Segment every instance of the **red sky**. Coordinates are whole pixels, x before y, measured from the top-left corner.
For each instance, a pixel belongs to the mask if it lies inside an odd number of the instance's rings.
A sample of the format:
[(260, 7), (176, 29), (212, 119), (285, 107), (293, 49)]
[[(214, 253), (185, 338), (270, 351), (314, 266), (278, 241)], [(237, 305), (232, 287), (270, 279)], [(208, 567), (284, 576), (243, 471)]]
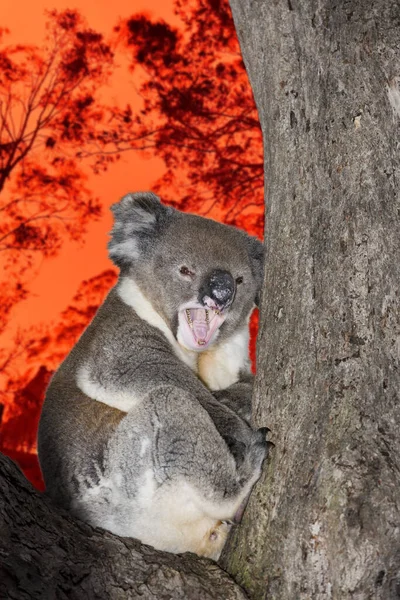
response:
[[(104, 208), (104, 215), (100, 220), (93, 223), (81, 245), (65, 241), (61, 252), (57, 257), (43, 261), (39, 273), (32, 280), (30, 297), (15, 307), (12, 316), (12, 328), (8, 329), (7, 338), (13, 335), (15, 329), (56, 320), (61, 310), (68, 306), (81, 281), (98, 274), (112, 265), (107, 256), (107, 234), (111, 227), (111, 215), (107, 207), (129, 191), (151, 189), (152, 183), (162, 174), (163, 162), (158, 159), (145, 160), (132, 151), (110, 168), (107, 173), (97, 176), (90, 175), (89, 185), (99, 197)], [(5, 27), (11, 31), (4, 41), (11, 43), (31, 44), (41, 44), (44, 38), (45, 26), (45, 10), (58, 9), (77, 8), (87, 20), (90, 27), (108, 35), (119, 17), (127, 17), (135, 13), (144, 11), (152, 16), (174, 22), (173, 7), (172, 0), (12, 0), (0, 0), (0, 27)], [(135, 91), (132, 82), (128, 84), (121, 71), (116, 70), (106, 94), (110, 99), (135, 105)]]

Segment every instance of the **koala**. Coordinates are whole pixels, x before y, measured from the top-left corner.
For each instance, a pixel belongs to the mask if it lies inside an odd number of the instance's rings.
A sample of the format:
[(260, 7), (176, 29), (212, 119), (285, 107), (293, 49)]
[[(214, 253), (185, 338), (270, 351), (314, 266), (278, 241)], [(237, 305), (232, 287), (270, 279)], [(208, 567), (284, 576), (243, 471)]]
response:
[(122, 536), (133, 537), (158, 549), (176, 553), (189, 551), (215, 559), (220, 555), (231, 525), (239, 521), (252, 488), (259, 477), (267, 449), (266, 429), (255, 431), (250, 424), (252, 385), (248, 352), (249, 318), (260, 293), (263, 265), (263, 244), (239, 229), (163, 205), (155, 194), (147, 192), (128, 194), (112, 207), (115, 220), (109, 244), (109, 255), (121, 271), (118, 281), (77, 343), (53, 376), (48, 387), (39, 425), (38, 452), (47, 492), (55, 502), (83, 520)]

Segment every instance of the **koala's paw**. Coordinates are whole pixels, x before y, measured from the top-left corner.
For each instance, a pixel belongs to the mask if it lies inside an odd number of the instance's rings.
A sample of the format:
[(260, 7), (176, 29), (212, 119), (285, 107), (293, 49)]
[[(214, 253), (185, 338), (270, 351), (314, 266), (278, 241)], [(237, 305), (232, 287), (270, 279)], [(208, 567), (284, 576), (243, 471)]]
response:
[(218, 560), (225, 544), (232, 526), (232, 523), (225, 521), (217, 521), (211, 529), (207, 531), (206, 535), (203, 537), (199, 546), (196, 550), (197, 554), (214, 560)]
[(271, 448), (275, 445), (267, 439), (267, 436), (270, 431), (268, 427), (262, 427), (252, 433), (253, 439), (251, 446), (249, 446), (248, 450), (251, 464), (254, 472), (261, 474), (261, 470), (263, 462), (268, 455)]
[(275, 444), (271, 441), (267, 439), (268, 435), (272, 431), (267, 427), (260, 427), (262, 428), (258, 428), (257, 432), (261, 435), (266, 449), (266, 456), (268, 456), (270, 450), (275, 447)]

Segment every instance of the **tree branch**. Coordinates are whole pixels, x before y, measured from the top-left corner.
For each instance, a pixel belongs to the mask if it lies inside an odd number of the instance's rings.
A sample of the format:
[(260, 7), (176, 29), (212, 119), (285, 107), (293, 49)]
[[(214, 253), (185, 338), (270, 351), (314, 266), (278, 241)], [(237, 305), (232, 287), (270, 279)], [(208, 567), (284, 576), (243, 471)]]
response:
[(213, 561), (199, 558), (192, 554), (176, 555), (160, 552), (133, 539), (119, 537), (75, 520), (66, 512), (56, 509), (46, 497), (35, 491), (10, 459), (0, 453), (0, 597), (21, 599), (66, 598), (73, 600), (97, 598), (117, 599), (168, 600), (182, 599), (199, 600), (246, 600), (245, 594)]

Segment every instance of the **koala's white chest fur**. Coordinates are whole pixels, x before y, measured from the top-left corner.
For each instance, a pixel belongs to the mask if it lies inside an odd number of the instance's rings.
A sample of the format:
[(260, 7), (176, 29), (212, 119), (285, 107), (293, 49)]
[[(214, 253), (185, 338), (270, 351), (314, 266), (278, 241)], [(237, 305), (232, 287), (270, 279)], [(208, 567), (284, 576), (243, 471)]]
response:
[(212, 347), (205, 352), (199, 355), (196, 372), (200, 378), (207, 386), (210, 390), (215, 391), (225, 389), (238, 381), (240, 371), (248, 362), (249, 333), (247, 323), (244, 328), (231, 337), (230, 339), (216, 347)]
[(224, 389), (237, 382), (239, 378), (239, 373), (243, 366), (248, 364), (248, 349), (249, 343), (248, 320), (244, 327), (227, 340), (220, 344), (216, 344), (205, 351), (200, 353), (188, 350), (178, 343), (169, 327), (160, 314), (156, 312), (152, 305), (143, 294), (133, 279), (124, 278), (118, 288), (118, 292), (122, 300), (134, 309), (138, 316), (160, 330), (165, 336), (171, 345), (175, 354), (194, 371), (210, 390), (215, 391)]

